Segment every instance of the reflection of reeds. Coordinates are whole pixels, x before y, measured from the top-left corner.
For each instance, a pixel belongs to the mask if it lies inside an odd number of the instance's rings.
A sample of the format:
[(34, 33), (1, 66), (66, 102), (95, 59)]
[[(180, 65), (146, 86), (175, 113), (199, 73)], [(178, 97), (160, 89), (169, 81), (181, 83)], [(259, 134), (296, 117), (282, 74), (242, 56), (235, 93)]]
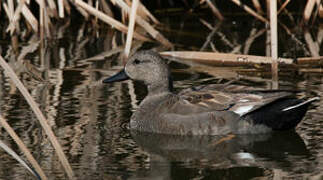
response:
[[(47, 121), (45, 117), (42, 113), (38, 106), (38, 105), (34, 100), (28, 91), (24, 86), (20, 80), (18, 78), (14, 72), (1, 56), (0, 57), (0, 63), (1, 67), (5, 70), (5, 72), (11, 79), (15, 84), (27, 101), (31, 108), (34, 112), (44, 130), (51, 142), (66, 172), (70, 179), (74, 179), (74, 174), (70, 165), (59, 143)], [(44, 173), (40, 170), (38, 173), (42, 176), (45, 177)], [(39, 170), (40, 168), (39, 166), (35, 166), (36, 170)], [(28, 159), (30, 158), (33, 162), (33, 158), (32, 158), (27, 155), (26, 155)], [(17, 141), (16, 140), (17, 144), (21, 144), (22, 142)], [(23, 148), (23, 145), (19, 145), (19, 147)]]

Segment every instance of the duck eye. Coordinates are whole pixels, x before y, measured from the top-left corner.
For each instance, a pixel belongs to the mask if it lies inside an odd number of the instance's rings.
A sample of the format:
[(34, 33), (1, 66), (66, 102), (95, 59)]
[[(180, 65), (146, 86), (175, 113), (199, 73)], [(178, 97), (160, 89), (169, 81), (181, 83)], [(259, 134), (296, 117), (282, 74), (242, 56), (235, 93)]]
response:
[(132, 62), (135, 64), (139, 64), (141, 62), (137, 59), (136, 59)]

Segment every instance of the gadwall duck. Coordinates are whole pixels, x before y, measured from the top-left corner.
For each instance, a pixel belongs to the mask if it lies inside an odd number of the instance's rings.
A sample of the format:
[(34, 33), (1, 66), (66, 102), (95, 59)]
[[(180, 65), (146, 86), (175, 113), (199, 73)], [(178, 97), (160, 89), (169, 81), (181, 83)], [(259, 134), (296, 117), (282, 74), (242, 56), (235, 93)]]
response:
[(166, 63), (158, 53), (151, 51), (139, 51), (129, 58), (123, 70), (113, 76), (103, 80), (103, 83), (110, 83), (130, 79), (144, 82), (148, 89), (148, 94), (140, 104), (139, 108), (133, 113), (130, 122), (130, 129), (147, 132), (184, 135), (221, 135), (230, 133), (235, 134), (248, 134), (265, 133), (274, 130), (286, 130), (294, 128), (303, 118), (310, 103), (318, 99), (317, 97), (306, 100), (298, 99), (291, 97), (292, 93), (281, 91), (249, 90), (245, 91), (239, 90), (232, 90), (231, 85), (217, 85), (201, 86), (197, 88), (192, 88), (183, 91), (178, 94), (172, 92), (172, 83), (169, 69)]

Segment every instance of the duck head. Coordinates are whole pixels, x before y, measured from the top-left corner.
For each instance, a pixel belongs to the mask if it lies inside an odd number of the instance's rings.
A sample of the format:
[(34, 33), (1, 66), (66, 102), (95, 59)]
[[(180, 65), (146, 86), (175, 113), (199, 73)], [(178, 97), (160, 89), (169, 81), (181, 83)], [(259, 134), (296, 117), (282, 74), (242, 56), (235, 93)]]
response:
[(165, 61), (157, 52), (151, 51), (139, 51), (129, 58), (123, 70), (112, 76), (108, 78), (103, 80), (103, 83), (109, 83), (121, 81), (129, 79), (140, 81), (144, 82), (147, 85), (149, 94), (162, 93), (160, 92), (170, 91), (172, 87), (172, 84), (170, 76), (170, 71)]

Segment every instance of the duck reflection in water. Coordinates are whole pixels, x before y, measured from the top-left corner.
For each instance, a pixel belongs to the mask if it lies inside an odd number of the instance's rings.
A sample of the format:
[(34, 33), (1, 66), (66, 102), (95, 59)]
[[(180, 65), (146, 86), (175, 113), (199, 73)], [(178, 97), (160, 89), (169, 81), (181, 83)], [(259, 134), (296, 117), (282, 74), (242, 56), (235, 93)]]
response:
[[(141, 178), (146, 179), (161, 177), (168, 179), (180, 178), (181, 179), (190, 179), (200, 175), (199, 171), (209, 172), (202, 175), (205, 178), (214, 178), (247, 179), (260, 176), (266, 176), (271, 172), (270, 168), (284, 168), (289, 167), (293, 169), (293, 161), (299, 157), (310, 156), (308, 151), (301, 137), (294, 131), (283, 132), (252, 135), (232, 135), (232, 134), (221, 136), (187, 136), (169, 135), (136, 131), (131, 131), (132, 136), (136, 143), (145, 151), (149, 153), (150, 159), (150, 167), (149, 172), (144, 173), (144, 175), (137, 175)], [(189, 169), (191, 173), (179, 173), (185, 169)]]

